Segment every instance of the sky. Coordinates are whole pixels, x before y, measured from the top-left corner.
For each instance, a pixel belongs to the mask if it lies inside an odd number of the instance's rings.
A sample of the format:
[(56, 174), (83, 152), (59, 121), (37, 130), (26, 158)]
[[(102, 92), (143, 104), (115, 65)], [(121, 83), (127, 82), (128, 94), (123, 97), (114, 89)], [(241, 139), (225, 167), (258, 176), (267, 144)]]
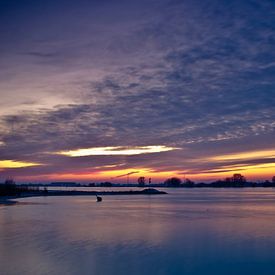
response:
[(210, 181), (241, 173), (251, 180), (271, 179), (275, 172), (275, 2), (266, 0), (182, 0), (97, 1), (89, 0), (0, 0), (0, 182), (10, 176), (21, 182), (75, 181), (84, 182), (104, 181), (125, 182), (125, 175), (130, 174), (131, 182), (135, 182), (138, 176), (151, 177), (154, 184), (172, 176), (200, 181)]

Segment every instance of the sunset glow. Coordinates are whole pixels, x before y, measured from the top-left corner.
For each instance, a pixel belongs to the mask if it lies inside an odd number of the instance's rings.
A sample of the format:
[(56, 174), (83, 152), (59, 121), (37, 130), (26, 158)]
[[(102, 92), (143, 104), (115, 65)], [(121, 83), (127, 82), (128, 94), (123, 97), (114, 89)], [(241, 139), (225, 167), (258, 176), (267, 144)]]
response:
[(7, 169), (14, 168), (22, 168), (36, 166), (42, 165), (38, 163), (26, 162), (21, 161), (7, 160), (0, 160), (0, 168), (9, 168)]
[[(96, 172), (89, 172), (91, 173), (85, 171), (77, 173), (69, 173), (59, 174), (43, 175), (44, 180), (49, 181), (75, 181), (92, 182), (109, 181), (117, 183), (127, 183), (127, 176), (129, 173), (129, 183), (136, 184), (138, 177), (144, 176), (147, 180), (151, 178), (153, 183), (160, 183), (164, 179), (175, 176), (181, 177), (183, 178), (179, 171), (158, 172), (145, 168), (139, 168), (135, 169), (115, 170), (104, 171)], [(37, 176), (25, 177), (22, 177), (23, 180), (31, 179), (29, 180), (38, 181), (41, 177), (41, 175)]]
[(83, 275), (87, 274), (112, 275), (256, 275), (275, 274), (275, 9), (275, 0), (127, 0), (123, 1), (99, 0), (0, 0), (0, 275)]
[(152, 153), (156, 153), (165, 152), (178, 149), (178, 148), (169, 147), (163, 146), (146, 146), (126, 147), (119, 146), (115, 147), (97, 147), (93, 148), (81, 149), (65, 151), (58, 152), (58, 154), (64, 155), (72, 157), (94, 156), (104, 156), (125, 155), (135, 155)]
[(220, 167), (222, 168), (214, 169), (209, 169), (208, 171), (204, 171), (196, 173), (191, 173), (193, 172), (188, 173), (187, 175), (194, 179), (198, 179), (201, 180), (207, 178), (213, 179), (218, 178), (223, 179), (227, 177), (229, 177), (236, 173), (240, 173), (244, 175), (249, 179), (255, 179), (253, 178), (262, 179), (271, 179), (274, 174), (275, 164), (275, 163), (271, 163), (273, 164), (269, 164), (247, 165), (224, 166)]
[[(217, 180), (238, 172), (252, 180), (272, 180), (275, 161), (275, 86), (274, 67), (275, 53), (273, 1), (209, 1), (122, 1), (73, 1), (69, 4), (64, 1), (14, 1), (6, 1), (0, 9), (2, 32), (0, 59), (0, 148), (1, 168), (0, 183), (11, 177), (24, 181), (28, 178), (43, 182), (52, 180), (69, 179), (76, 181), (102, 181), (133, 171), (140, 171), (131, 175), (132, 181), (140, 176), (151, 177), (163, 182), (169, 176), (188, 177), (202, 181)], [(40, 21), (37, 17), (43, 10), (46, 15)]]
[(222, 155), (213, 157), (210, 157), (209, 160), (219, 161), (232, 160), (242, 160), (247, 159), (247, 160), (251, 159), (264, 158), (275, 158), (275, 150), (264, 150), (262, 151), (255, 151), (243, 152), (231, 154)]

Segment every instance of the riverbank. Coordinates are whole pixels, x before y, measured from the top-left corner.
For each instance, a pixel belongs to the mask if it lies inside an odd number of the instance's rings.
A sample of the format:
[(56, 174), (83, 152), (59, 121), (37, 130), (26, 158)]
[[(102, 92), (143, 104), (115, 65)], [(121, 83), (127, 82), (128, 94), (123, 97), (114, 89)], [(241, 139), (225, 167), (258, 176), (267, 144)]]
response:
[(42, 191), (38, 190), (36, 191), (24, 192), (19, 195), (11, 196), (6, 196), (0, 197), (0, 205), (9, 205), (14, 204), (17, 202), (15, 200), (19, 198), (35, 197), (58, 196), (96, 196), (96, 195), (100, 196), (121, 195), (158, 195), (167, 194), (166, 192), (157, 190), (158, 189), (150, 188), (145, 188), (147, 189), (140, 190), (118, 191), (78, 191), (74, 190), (68, 191), (58, 190)]
[(17, 203), (17, 201), (13, 200), (17, 198), (13, 197), (0, 197), (0, 205), (12, 205)]

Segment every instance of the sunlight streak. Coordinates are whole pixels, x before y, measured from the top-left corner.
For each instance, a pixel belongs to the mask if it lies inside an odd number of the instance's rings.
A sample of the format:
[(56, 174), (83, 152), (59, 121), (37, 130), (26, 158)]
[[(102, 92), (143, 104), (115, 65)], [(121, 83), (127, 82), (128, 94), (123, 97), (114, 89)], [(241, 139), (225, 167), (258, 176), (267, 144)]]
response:
[(22, 168), (35, 166), (39, 166), (42, 165), (38, 163), (26, 162), (20, 161), (8, 160), (1, 160), (0, 163), (0, 168)]
[(207, 159), (209, 160), (219, 161), (232, 160), (239, 160), (248, 159), (267, 158), (271, 158), (275, 157), (275, 150), (263, 150), (261, 151), (255, 151), (245, 152), (230, 154), (223, 155), (211, 157)]
[(57, 152), (57, 154), (73, 157), (93, 156), (114, 155), (135, 155), (153, 153), (157, 153), (170, 151), (175, 150), (180, 148), (162, 146), (164, 145), (159, 145), (157, 146), (144, 146), (124, 147), (120, 146), (106, 147), (98, 147), (82, 149), (73, 150)]

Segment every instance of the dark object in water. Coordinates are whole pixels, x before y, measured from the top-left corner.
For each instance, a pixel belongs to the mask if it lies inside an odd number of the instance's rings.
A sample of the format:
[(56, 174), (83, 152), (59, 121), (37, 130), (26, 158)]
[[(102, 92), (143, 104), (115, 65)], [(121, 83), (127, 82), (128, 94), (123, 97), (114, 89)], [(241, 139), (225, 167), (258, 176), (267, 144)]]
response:
[(101, 202), (102, 201), (102, 197), (101, 197), (97, 195), (96, 194), (97, 202)]

